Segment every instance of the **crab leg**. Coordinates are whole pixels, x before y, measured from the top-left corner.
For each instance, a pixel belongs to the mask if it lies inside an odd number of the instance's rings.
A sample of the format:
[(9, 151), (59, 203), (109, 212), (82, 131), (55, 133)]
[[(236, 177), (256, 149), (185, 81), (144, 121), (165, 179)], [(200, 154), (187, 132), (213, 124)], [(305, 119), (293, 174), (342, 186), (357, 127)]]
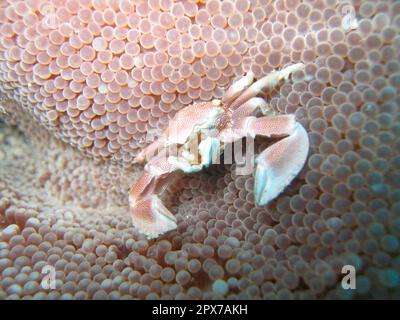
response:
[(260, 108), (264, 114), (264, 112), (268, 112), (269, 110), (267, 102), (262, 98), (258, 97), (253, 97), (235, 110), (233, 111), (232, 116), (232, 120), (235, 121), (242, 118), (247, 117), (252, 115), (256, 109)]
[(143, 163), (146, 159), (150, 159), (152, 157), (156, 155), (157, 151), (161, 149), (162, 148), (164, 144), (164, 141), (161, 136), (159, 139), (153, 142), (145, 148), (137, 155), (133, 161), (134, 164), (139, 163)]
[(307, 133), (300, 123), (296, 122), (293, 115), (281, 115), (281, 116), (257, 118), (248, 125), (253, 134), (270, 137), (288, 135), (287, 137), (270, 146), (255, 159), (256, 165), (255, 183), (254, 187), (255, 201), (258, 206), (265, 205), (278, 196), (283, 190), (294, 178), (302, 168), (307, 158), (309, 147), (309, 142)]
[(234, 109), (243, 104), (248, 100), (256, 96), (267, 89), (271, 89), (275, 87), (281, 80), (287, 80), (292, 73), (301, 69), (305, 66), (301, 63), (296, 63), (298, 64), (291, 65), (279, 71), (274, 71), (254, 83), (241, 94), (231, 103), (230, 108)]
[(220, 140), (225, 143), (231, 143), (244, 137), (248, 134), (247, 124), (256, 118), (252, 116), (259, 107), (262, 110), (263, 114), (272, 113), (268, 106), (267, 102), (263, 98), (259, 97), (253, 97), (242, 105), (232, 112), (232, 126), (224, 129), (220, 132), (219, 137)]
[(176, 219), (172, 213), (165, 207), (157, 195), (163, 191), (178, 175), (177, 168), (167, 162), (165, 155), (161, 155), (152, 159), (145, 167), (146, 171), (132, 188), (129, 195), (129, 202), (131, 215), (133, 224), (138, 230), (149, 238), (154, 238), (161, 234), (177, 228)]
[(268, 137), (280, 137), (290, 135), (294, 132), (297, 125), (298, 124), (295, 119), (295, 116), (291, 114), (287, 115), (280, 115), (265, 117), (256, 118), (254, 117), (248, 117), (247, 132), (252, 136), (260, 135)]
[(227, 90), (222, 99), (222, 103), (227, 104), (232, 101), (236, 98), (247, 88), (253, 83), (254, 78), (254, 74), (250, 71), (243, 77), (233, 83)]

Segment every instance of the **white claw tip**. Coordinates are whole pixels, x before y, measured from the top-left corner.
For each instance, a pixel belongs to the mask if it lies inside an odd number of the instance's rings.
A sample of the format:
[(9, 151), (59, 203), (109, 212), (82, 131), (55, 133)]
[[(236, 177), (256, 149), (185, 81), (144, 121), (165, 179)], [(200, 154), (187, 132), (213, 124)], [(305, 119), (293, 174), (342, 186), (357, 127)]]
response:
[(291, 73), (295, 72), (304, 68), (306, 66), (302, 63), (297, 63), (295, 64), (294, 64), (288, 67), (289, 68)]
[(212, 101), (212, 105), (216, 107), (220, 105), (221, 104), (221, 100), (217, 99), (213, 99)]
[(248, 71), (245, 76), (245, 77), (250, 79), (254, 79), (254, 75), (255, 76), (253, 72), (252, 71)]
[(349, 19), (344, 19), (342, 23), (342, 25), (343, 29), (347, 32), (358, 28), (359, 26), (358, 20), (356, 19), (351, 20)]

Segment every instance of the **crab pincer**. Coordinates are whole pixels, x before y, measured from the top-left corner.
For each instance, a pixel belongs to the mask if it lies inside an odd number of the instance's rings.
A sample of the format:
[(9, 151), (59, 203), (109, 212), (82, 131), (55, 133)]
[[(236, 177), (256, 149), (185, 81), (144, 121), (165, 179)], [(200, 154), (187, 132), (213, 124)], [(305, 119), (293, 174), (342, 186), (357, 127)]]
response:
[[(255, 202), (257, 206), (265, 205), (278, 196), (284, 189), (296, 176), (302, 168), (307, 158), (309, 146), (309, 142), (307, 134), (304, 128), (294, 120), (294, 116), (290, 115), (286, 116), (278, 116), (274, 119), (277, 123), (271, 126), (271, 123), (263, 124), (261, 118), (258, 124), (254, 124), (254, 126), (260, 126), (257, 130), (258, 132), (262, 131), (265, 135), (265, 131), (270, 131), (272, 136), (278, 136), (284, 134), (288, 136), (265, 149), (255, 160), (256, 168), (254, 188)], [(279, 127), (279, 130), (275, 131), (274, 129)]]

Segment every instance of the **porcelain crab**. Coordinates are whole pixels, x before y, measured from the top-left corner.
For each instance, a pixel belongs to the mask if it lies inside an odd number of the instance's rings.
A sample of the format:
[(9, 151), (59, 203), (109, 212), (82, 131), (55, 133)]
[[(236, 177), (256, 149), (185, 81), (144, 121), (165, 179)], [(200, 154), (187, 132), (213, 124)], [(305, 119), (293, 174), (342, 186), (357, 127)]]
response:
[[(161, 136), (141, 152), (135, 159), (134, 163), (141, 163), (148, 159), (143, 174), (133, 186), (129, 195), (130, 212), (134, 226), (150, 239), (177, 228), (176, 218), (164, 205), (158, 196), (179, 174), (197, 172), (210, 165), (216, 153), (220, 153), (224, 145), (238, 140), (249, 134), (253, 138), (257, 135), (269, 137), (285, 137), (273, 144), (256, 157), (255, 162), (256, 167), (254, 188), (255, 204), (259, 206), (265, 205), (278, 196), (300, 171), (306, 160), (309, 148), (308, 136), (302, 125), (296, 121), (294, 115), (269, 115), (258, 118), (252, 115), (261, 108), (263, 115), (268, 114), (268, 103), (258, 95), (276, 86), (283, 80), (287, 81), (292, 73), (303, 68), (304, 64), (298, 63), (272, 72), (254, 83), (254, 75), (250, 72), (232, 84), (225, 93), (221, 100), (214, 100), (210, 102), (195, 103), (178, 111)], [(173, 153), (169, 152), (172, 146), (176, 150)]]

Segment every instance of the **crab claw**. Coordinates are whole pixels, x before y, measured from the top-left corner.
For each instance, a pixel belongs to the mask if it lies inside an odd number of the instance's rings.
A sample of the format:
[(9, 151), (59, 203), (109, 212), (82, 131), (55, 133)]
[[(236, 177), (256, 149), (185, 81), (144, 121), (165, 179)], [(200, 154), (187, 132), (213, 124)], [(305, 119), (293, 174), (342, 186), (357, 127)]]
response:
[(177, 228), (176, 219), (172, 213), (163, 205), (161, 201), (157, 196), (154, 195), (147, 198), (142, 199), (135, 203), (130, 205), (130, 211), (132, 219), (133, 225), (142, 233), (146, 235), (148, 239), (155, 238), (162, 234)]
[(166, 156), (166, 152), (161, 152), (158, 156), (151, 159), (145, 166), (145, 171), (142, 175), (132, 187), (129, 193), (129, 206), (133, 225), (137, 228), (139, 232), (145, 234), (149, 239), (154, 238), (161, 234), (177, 228), (176, 219), (172, 213), (165, 207), (157, 195), (162, 193), (170, 183), (172, 183), (181, 176), (181, 172), (177, 171), (177, 168), (167, 162)]
[(306, 160), (309, 148), (309, 142), (307, 134), (304, 128), (297, 122), (294, 130), (289, 136), (272, 145), (262, 152), (256, 159), (257, 166), (255, 176), (254, 192), (256, 205), (260, 206), (265, 205), (278, 196), (288, 184), (292, 181), (302, 168)]

